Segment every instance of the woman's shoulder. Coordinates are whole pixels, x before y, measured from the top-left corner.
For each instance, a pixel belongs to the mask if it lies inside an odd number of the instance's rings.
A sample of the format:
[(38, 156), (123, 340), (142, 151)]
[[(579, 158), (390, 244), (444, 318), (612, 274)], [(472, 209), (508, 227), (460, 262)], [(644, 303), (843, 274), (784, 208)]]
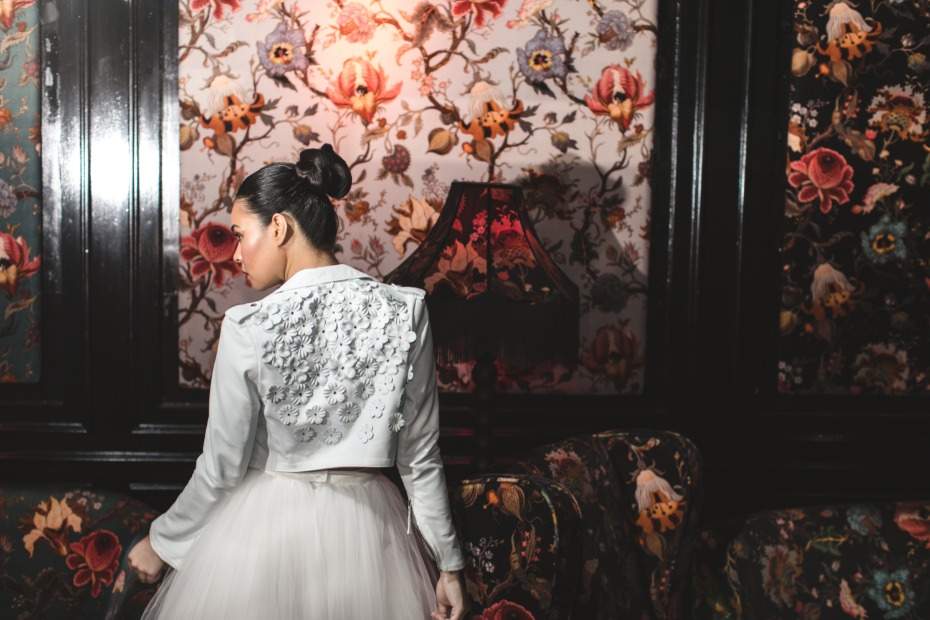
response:
[(244, 323), (248, 318), (259, 312), (261, 306), (261, 302), (249, 302), (233, 306), (226, 310), (225, 316), (235, 323), (240, 324)]
[(425, 297), (425, 291), (419, 288), (410, 286), (404, 286), (391, 283), (387, 283), (376, 280), (379, 289), (389, 294), (392, 294), (404, 297), (411, 301), (415, 299), (421, 299)]

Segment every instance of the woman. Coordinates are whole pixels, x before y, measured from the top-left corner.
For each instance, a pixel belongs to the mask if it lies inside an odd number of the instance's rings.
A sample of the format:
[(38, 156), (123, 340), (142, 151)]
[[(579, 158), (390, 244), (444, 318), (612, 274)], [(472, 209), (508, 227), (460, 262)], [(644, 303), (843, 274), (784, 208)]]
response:
[[(172, 507), (152, 523), (151, 532), (128, 555), (143, 582), (155, 582), (166, 563), (171, 567), (143, 618), (369, 619), (462, 618), (466, 611), (462, 574), (464, 559), (452, 523), (438, 446), (438, 411), (431, 337), (423, 290), (387, 285), (334, 260), (337, 217), (329, 198), (345, 196), (352, 182), (349, 168), (328, 144), (303, 151), (297, 164), (269, 164), (243, 181), (232, 209), (232, 231), (240, 241), (234, 257), (258, 291), (282, 284), (262, 301), (233, 307), (225, 315), (212, 378), (205, 444), (193, 476)], [(435, 588), (411, 527), (412, 516), (441, 572)], [(410, 500), (405, 508), (396, 487), (376, 469), (396, 465)]]

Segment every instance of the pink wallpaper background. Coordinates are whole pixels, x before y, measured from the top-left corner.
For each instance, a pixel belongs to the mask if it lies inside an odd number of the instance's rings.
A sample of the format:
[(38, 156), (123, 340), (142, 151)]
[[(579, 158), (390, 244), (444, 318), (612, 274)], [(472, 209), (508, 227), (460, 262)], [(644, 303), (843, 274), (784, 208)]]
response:
[[(547, 251), (581, 290), (578, 363), (544, 364), (535, 368), (501, 368), (500, 391), (564, 393), (639, 393), (643, 382), (655, 81), (656, 0), (589, 2), (546, 0), (424, 1), (192, 0), (180, 2), (179, 81), (181, 124), (180, 380), (185, 387), (207, 387), (223, 312), (228, 306), (258, 298), (231, 259), (236, 243), (228, 228), (231, 202), (242, 179), (268, 162), (295, 161), (300, 149), (330, 142), (351, 166), (355, 183), (348, 197), (335, 202), (340, 221), (338, 260), (376, 276), (385, 276), (415, 249), (436, 221), (452, 180), (511, 182), (524, 188), (528, 212)], [(439, 368), (440, 387), (447, 391), (470, 391), (469, 364)]]

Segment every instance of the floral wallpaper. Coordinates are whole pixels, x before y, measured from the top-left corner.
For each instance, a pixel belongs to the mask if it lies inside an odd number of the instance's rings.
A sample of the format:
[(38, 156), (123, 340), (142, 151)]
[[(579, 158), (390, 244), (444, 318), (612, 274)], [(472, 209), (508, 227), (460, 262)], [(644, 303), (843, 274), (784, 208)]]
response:
[(38, 8), (35, 0), (16, 0), (0, 3), (0, 382), (38, 382), (40, 377), (40, 367), (41, 219), (41, 195), (39, 27)]
[[(179, 4), (179, 100), (181, 115), (180, 383), (189, 387), (206, 387), (224, 309), (258, 297), (231, 259), (236, 243), (228, 228), (232, 200), (241, 179), (270, 161), (295, 161), (300, 149), (330, 143), (349, 162), (355, 183), (348, 196), (334, 203), (341, 221), (337, 252), (339, 260), (378, 277), (386, 276), (415, 250), (435, 224), (453, 180), (511, 183), (523, 187), (530, 219), (548, 254), (580, 289), (578, 359), (531, 368), (500, 367), (499, 390), (574, 393), (637, 393), (642, 390), (654, 116), (656, 0), (354, 0), (182, 0)], [(450, 392), (472, 390), (469, 364), (439, 367), (440, 388)], [(451, 256), (443, 263), (453, 270), (459, 263)]]
[(927, 85), (930, 74), (930, 4), (925, 0), (814, 1), (793, 1), (794, 17), (790, 113), (786, 170), (778, 387), (784, 393), (905, 395), (930, 392), (930, 263), (930, 212), (930, 148), (928, 144)]

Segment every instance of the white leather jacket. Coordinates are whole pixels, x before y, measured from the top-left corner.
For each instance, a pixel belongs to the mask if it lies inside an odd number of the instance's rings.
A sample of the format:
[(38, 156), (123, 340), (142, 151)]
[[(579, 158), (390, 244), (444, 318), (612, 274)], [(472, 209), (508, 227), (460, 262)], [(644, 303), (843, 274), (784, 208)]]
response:
[(262, 301), (229, 308), (223, 322), (211, 384), (209, 410), (203, 453), (197, 459), (194, 474), (172, 507), (151, 524), (150, 539), (156, 554), (177, 569), (219, 500), (242, 480), (248, 467), (270, 471), (295, 472), (334, 468), (381, 468), (397, 465), (417, 524), (441, 571), (459, 570), (465, 561), (453, 526), (438, 444), (438, 404), (430, 329), (423, 290), (384, 284), (353, 268), (342, 264), (299, 271)]

